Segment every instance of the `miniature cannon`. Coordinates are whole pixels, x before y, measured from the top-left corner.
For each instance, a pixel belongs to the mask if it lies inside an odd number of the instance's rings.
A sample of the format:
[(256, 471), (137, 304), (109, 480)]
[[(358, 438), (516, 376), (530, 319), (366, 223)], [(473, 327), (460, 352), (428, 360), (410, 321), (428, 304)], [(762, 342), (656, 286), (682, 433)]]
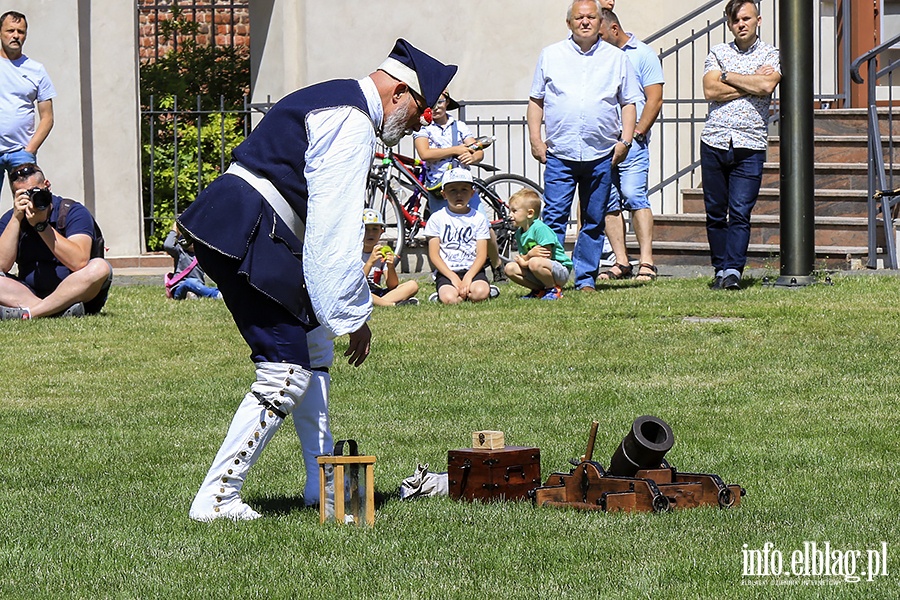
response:
[(659, 466), (663, 461), (664, 456), (673, 446), (674, 438), (671, 428), (659, 418), (651, 416), (642, 416), (635, 420), (629, 433), (625, 436), (611, 459), (608, 473), (612, 475), (632, 477), (640, 470)]
[(662, 458), (675, 442), (671, 429), (663, 420), (650, 416), (642, 416), (635, 421), (612, 458), (610, 470), (606, 471), (601, 464), (591, 461), (598, 423), (593, 421), (586, 454), (568, 474), (552, 473), (543, 486), (537, 488), (530, 494), (536, 506), (572, 507), (586, 510), (663, 512), (676, 508), (691, 508), (701, 506), (717, 506), (727, 508), (738, 505), (746, 490), (736, 485), (726, 485), (718, 475), (680, 472)]

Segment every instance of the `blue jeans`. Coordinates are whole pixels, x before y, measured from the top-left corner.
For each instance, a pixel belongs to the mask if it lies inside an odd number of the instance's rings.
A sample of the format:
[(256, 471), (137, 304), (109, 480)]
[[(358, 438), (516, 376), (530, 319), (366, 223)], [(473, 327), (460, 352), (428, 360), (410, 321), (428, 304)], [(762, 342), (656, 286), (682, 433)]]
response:
[(702, 179), (706, 212), (706, 225), (712, 265), (717, 276), (741, 275), (745, 266), (750, 237), (750, 217), (759, 192), (766, 151), (731, 147), (727, 150), (718, 149), (701, 142), (701, 157)]
[(642, 143), (635, 141), (625, 160), (614, 168), (612, 172), (612, 185), (607, 206), (607, 212), (614, 212), (623, 210), (634, 211), (651, 208), (647, 193), (648, 187), (648, 176), (650, 164), (649, 157), (649, 149), (646, 142)]
[(205, 285), (196, 279), (191, 278), (187, 278), (175, 286), (173, 293), (173, 298), (177, 300), (181, 300), (185, 298), (188, 292), (192, 292), (200, 297), (217, 298), (219, 294), (219, 290)]
[(581, 228), (578, 233), (573, 258), (576, 288), (585, 286), (594, 287), (598, 275), (604, 240), (604, 220), (611, 184), (611, 170), (612, 152), (605, 157), (591, 161), (572, 161), (560, 159), (548, 153), (544, 176), (545, 206), (542, 213), (542, 219), (558, 236), (560, 242), (564, 243), (566, 226), (570, 215), (576, 187), (578, 191), (581, 221)]

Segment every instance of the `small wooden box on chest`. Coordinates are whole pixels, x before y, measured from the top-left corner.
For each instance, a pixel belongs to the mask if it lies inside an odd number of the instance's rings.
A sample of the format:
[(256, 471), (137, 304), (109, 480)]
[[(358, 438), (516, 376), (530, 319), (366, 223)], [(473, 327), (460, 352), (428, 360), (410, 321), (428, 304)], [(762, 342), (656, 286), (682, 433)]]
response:
[(496, 450), (473, 449), (449, 450), (448, 456), (449, 497), (458, 500), (514, 500), (526, 498), (529, 491), (541, 486), (540, 459), (540, 449), (533, 447), (508, 446)]

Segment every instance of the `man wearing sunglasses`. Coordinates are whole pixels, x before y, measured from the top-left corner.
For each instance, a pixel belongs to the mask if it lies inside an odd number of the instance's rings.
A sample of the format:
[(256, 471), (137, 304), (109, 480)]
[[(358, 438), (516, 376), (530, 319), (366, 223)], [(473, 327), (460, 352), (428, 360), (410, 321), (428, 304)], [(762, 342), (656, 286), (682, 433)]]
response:
[[(71, 203), (63, 224), (59, 218), (63, 198), (50, 193), (50, 184), (39, 167), (33, 164), (21, 166), (10, 173), (10, 185), (13, 195), (13, 208), (0, 217), (0, 307), (0, 320), (16, 320), (55, 316), (80, 316), (99, 312), (106, 301), (112, 278), (112, 268), (103, 258), (90, 258), (95, 236), (94, 220), (87, 208), (76, 202)], [(14, 264), (18, 266), (16, 275), (9, 274)]]
[[(53, 125), (53, 115), (52, 98), (56, 96), (56, 92), (43, 65), (23, 54), (22, 50), (27, 34), (27, 23), (24, 15), (13, 10), (0, 15), (0, 168), (7, 172), (22, 164), (35, 163), (37, 151), (48, 135)], [(40, 120), (35, 128), (35, 105)]]

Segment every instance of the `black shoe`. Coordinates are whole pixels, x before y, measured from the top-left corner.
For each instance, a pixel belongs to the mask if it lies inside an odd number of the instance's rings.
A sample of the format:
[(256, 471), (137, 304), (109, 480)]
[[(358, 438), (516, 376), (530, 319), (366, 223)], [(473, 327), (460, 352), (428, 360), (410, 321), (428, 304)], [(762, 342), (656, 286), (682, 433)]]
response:
[(493, 278), (493, 283), (503, 283), (509, 281), (505, 273), (503, 264), (500, 265), (492, 268)]
[(719, 290), (723, 289), (723, 277), (717, 275), (709, 285), (709, 290)]
[(415, 305), (419, 305), (419, 300), (415, 297), (411, 297), (411, 298), (397, 302), (396, 301), (395, 306)]
[(726, 290), (740, 290), (741, 288), (740, 282), (742, 282), (738, 276), (731, 274), (724, 278), (722, 283), (722, 287)]

